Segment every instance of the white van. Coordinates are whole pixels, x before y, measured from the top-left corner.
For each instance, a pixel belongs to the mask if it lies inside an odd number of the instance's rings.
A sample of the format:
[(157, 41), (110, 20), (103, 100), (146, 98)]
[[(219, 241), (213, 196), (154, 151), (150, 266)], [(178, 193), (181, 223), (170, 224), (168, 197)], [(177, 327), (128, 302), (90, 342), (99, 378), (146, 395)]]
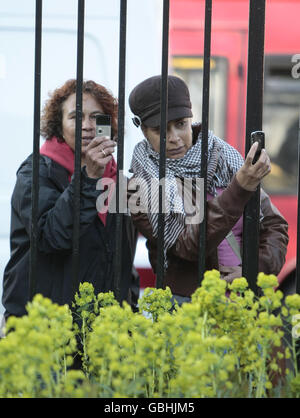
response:
[[(35, 0), (11, 0), (0, 2), (0, 124), (2, 149), (0, 155), (0, 300), (2, 296), (2, 281), (4, 268), (9, 259), (10, 205), (10, 200), (16, 178), (16, 172), (20, 164), (32, 152), (33, 136), (33, 125), (35, 26)], [(161, 72), (162, 4), (162, 0), (128, 0), (127, 35), (125, 152), (124, 169), (128, 169), (133, 148), (136, 142), (141, 139), (140, 132), (133, 126), (127, 100), (129, 93), (134, 86), (143, 79)], [(43, 0), (42, 60), (41, 81), (41, 106), (48, 97), (48, 93), (64, 83), (67, 79), (76, 78), (77, 34), (77, 0)], [(84, 79), (92, 79), (110, 89), (114, 95), (118, 96), (119, 40), (119, 26), (120, 0), (85, 0)], [(148, 267), (148, 257), (143, 242), (137, 251), (136, 266)], [(4, 310), (0, 301), (0, 313)]]

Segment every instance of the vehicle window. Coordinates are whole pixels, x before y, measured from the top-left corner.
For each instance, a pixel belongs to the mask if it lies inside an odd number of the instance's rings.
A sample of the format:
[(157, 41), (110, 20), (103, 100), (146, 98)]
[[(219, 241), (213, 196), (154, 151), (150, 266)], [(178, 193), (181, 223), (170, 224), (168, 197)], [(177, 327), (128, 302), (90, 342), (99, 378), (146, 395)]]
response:
[(271, 172), (263, 182), (263, 186), (270, 194), (297, 194), (298, 160), (299, 113), (300, 95), (300, 80), (292, 77), (292, 56), (284, 56), (267, 56), (265, 62), (264, 114), (263, 115), (263, 126), (266, 136), (266, 149), (271, 159)]
[[(209, 129), (213, 131), (216, 135), (222, 138), (225, 138), (226, 122), (226, 113), (225, 109), (226, 103), (227, 67), (227, 59), (222, 57), (212, 57), (211, 60), (210, 85), (210, 97), (209, 120)], [(189, 87), (191, 99), (193, 106), (193, 121), (202, 121), (202, 111), (203, 57), (174, 56), (172, 59), (173, 74), (177, 75), (183, 78)]]

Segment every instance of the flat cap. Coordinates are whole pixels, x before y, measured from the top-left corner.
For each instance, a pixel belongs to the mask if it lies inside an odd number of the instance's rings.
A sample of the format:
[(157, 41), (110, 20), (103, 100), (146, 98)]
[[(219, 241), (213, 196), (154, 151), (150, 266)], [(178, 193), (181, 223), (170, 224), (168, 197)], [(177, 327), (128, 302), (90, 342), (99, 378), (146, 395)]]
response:
[[(134, 123), (138, 126), (139, 125), (139, 121), (149, 127), (155, 127), (160, 126), (161, 91), (161, 75), (148, 78), (137, 85), (130, 94), (129, 99), (130, 108), (133, 114), (139, 118), (133, 118)], [(193, 116), (191, 108), (192, 108), (189, 91), (185, 82), (177, 76), (169, 75), (168, 78), (168, 103), (167, 122), (181, 118)]]

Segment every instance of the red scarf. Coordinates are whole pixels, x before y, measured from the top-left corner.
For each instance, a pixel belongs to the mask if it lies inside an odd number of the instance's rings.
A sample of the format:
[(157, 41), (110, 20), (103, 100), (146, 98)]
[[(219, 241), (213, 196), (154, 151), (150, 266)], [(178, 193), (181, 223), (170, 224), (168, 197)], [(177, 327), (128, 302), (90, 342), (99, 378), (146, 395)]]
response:
[[(69, 173), (69, 182), (74, 172), (74, 151), (70, 148), (68, 144), (64, 142), (59, 142), (55, 136), (50, 139), (45, 141), (40, 150), (40, 154), (46, 156), (50, 158), (57, 163), (67, 169)], [(103, 178), (111, 178), (116, 184), (116, 180), (117, 166), (113, 157), (112, 160), (107, 163), (103, 176)], [(98, 213), (98, 215), (102, 221), (106, 226), (107, 204), (105, 213)], [(108, 199), (111, 197), (112, 193), (110, 193)]]

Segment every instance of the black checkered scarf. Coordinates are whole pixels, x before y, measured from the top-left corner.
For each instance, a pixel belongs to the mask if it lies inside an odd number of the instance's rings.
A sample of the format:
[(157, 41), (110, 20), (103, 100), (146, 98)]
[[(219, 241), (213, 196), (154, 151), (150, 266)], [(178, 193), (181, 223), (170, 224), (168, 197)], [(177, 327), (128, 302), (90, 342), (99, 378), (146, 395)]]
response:
[[(200, 178), (201, 162), (201, 145), (202, 135), (201, 130), (195, 143), (187, 152), (183, 158), (179, 159), (166, 159), (165, 194), (166, 201), (169, 202), (169, 210), (165, 215), (164, 243), (165, 261), (165, 268), (167, 268), (167, 250), (172, 247), (183, 230), (185, 226), (186, 215), (182, 198), (178, 193), (176, 178)], [(133, 154), (130, 171), (134, 173), (135, 178), (142, 181), (144, 186), (140, 190), (140, 196), (144, 206), (150, 208), (147, 213), (153, 232), (154, 237), (158, 237), (158, 187), (155, 194), (151, 193), (151, 200), (149, 191), (154, 189), (149, 187), (155, 178), (158, 186), (159, 177), (159, 153), (155, 152), (148, 141), (145, 139), (136, 145)], [(215, 188), (226, 188), (231, 181), (234, 175), (244, 163), (244, 161), (240, 153), (227, 143), (219, 138), (209, 131), (208, 138), (207, 191), (215, 197), (217, 193)], [(193, 129), (196, 127), (200, 125), (193, 125)]]

